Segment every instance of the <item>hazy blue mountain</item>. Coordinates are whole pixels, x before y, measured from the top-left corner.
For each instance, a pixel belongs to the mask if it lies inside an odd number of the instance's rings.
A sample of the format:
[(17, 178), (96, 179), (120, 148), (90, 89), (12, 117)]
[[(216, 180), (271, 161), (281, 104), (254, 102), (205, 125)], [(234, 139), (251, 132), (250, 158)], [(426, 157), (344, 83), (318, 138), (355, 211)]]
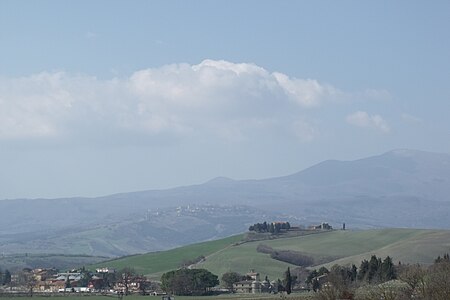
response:
[[(450, 228), (450, 155), (410, 150), (396, 150), (381, 155), (353, 161), (325, 161), (292, 175), (259, 180), (235, 180), (219, 177), (202, 184), (163, 190), (155, 190), (118, 194), (95, 198), (39, 199), (0, 200), (0, 251), (26, 251), (30, 249), (41, 252), (67, 251), (76, 249), (96, 255), (118, 255), (164, 249), (202, 240), (219, 237), (243, 231), (253, 222), (266, 218), (289, 218), (305, 224), (326, 221), (338, 226), (345, 221), (348, 228), (393, 227)], [(173, 215), (165, 218), (154, 214), (149, 220), (147, 215), (158, 211), (175, 212), (177, 207), (191, 205), (222, 208), (193, 216)], [(73, 247), (70, 243), (83, 246)], [(239, 206), (233, 211), (232, 206)]]

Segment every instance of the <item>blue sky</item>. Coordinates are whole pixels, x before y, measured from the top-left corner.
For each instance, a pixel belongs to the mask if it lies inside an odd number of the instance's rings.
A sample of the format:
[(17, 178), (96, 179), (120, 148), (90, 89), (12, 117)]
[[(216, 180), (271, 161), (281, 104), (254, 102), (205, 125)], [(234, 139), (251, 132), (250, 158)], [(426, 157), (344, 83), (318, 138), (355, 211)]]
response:
[(291, 174), (326, 159), (352, 160), (399, 148), (406, 148), (450, 153), (450, 39), (450, 2), (445, 1), (167, 1), (0, 1), (0, 127), (0, 198), (88, 196), (200, 183), (217, 176), (225, 176), (237, 179), (261, 178)]

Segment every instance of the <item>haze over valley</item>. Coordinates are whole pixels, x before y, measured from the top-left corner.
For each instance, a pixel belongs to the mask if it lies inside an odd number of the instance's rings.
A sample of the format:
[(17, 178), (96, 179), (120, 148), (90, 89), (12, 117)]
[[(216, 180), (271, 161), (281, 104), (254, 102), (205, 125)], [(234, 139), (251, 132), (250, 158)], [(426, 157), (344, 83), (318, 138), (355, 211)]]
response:
[(246, 231), (250, 225), (261, 220), (282, 220), (304, 226), (322, 222), (328, 222), (339, 229), (345, 221), (347, 228), (358, 229), (398, 227), (446, 229), (450, 227), (450, 200), (450, 155), (411, 150), (394, 150), (381, 155), (353, 161), (325, 161), (299, 172), (282, 177), (254, 180), (236, 180), (220, 177), (202, 184), (162, 190), (154, 190), (117, 194), (94, 198), (20, 199), (0, 201), (0, 252), (5, 253), (53, 253), (84, 254), (110, 257), (168, 249), (196, 242), (220, 238)]

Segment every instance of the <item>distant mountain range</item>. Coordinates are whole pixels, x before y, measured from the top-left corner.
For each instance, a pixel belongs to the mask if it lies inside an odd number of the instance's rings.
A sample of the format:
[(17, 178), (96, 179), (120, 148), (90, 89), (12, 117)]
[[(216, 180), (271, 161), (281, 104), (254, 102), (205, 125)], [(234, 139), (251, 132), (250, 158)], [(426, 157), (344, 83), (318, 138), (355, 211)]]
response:
[(163, 190), (155, 190), (118, 194), (95, 198), (35, 199), (0, 200), (0, 252), (11, 253), (23, 252), (40, 253), (70, 253), (115, 256), (161, 250), (200, 241), (222, 237), (245, 231), (250, 224), (265, 220), (269, 221), (281, 219), (306, 225), (315, 222), (327, 221), (338, 228), (344, 221), (349, 228), (400, 227), (429, 228), (450, 228), (450, 155), (410, 150), (396, 150), (381, 155), (353, 161), (325, 161), (302, 171), (288, 176), (258, 180), (234, 180), (226, 178), (217, 178), (203, 184)]

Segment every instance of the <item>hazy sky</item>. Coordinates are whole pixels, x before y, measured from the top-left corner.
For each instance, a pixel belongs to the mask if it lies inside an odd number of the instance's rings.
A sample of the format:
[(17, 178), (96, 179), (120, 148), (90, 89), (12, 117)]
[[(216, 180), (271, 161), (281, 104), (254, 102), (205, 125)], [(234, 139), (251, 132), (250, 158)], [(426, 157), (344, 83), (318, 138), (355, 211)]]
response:
[(0, 6), (0, 199), (26, 197), (96, 196), (114, 193), (201, 183), (217, 176), (226, 176), (236, 179), (263, 178), (290, 174), (327, 159), (356, 159), (399, 148), (407, 148), (450, 153), (450, 1), (114, 1), (3, 1)]

